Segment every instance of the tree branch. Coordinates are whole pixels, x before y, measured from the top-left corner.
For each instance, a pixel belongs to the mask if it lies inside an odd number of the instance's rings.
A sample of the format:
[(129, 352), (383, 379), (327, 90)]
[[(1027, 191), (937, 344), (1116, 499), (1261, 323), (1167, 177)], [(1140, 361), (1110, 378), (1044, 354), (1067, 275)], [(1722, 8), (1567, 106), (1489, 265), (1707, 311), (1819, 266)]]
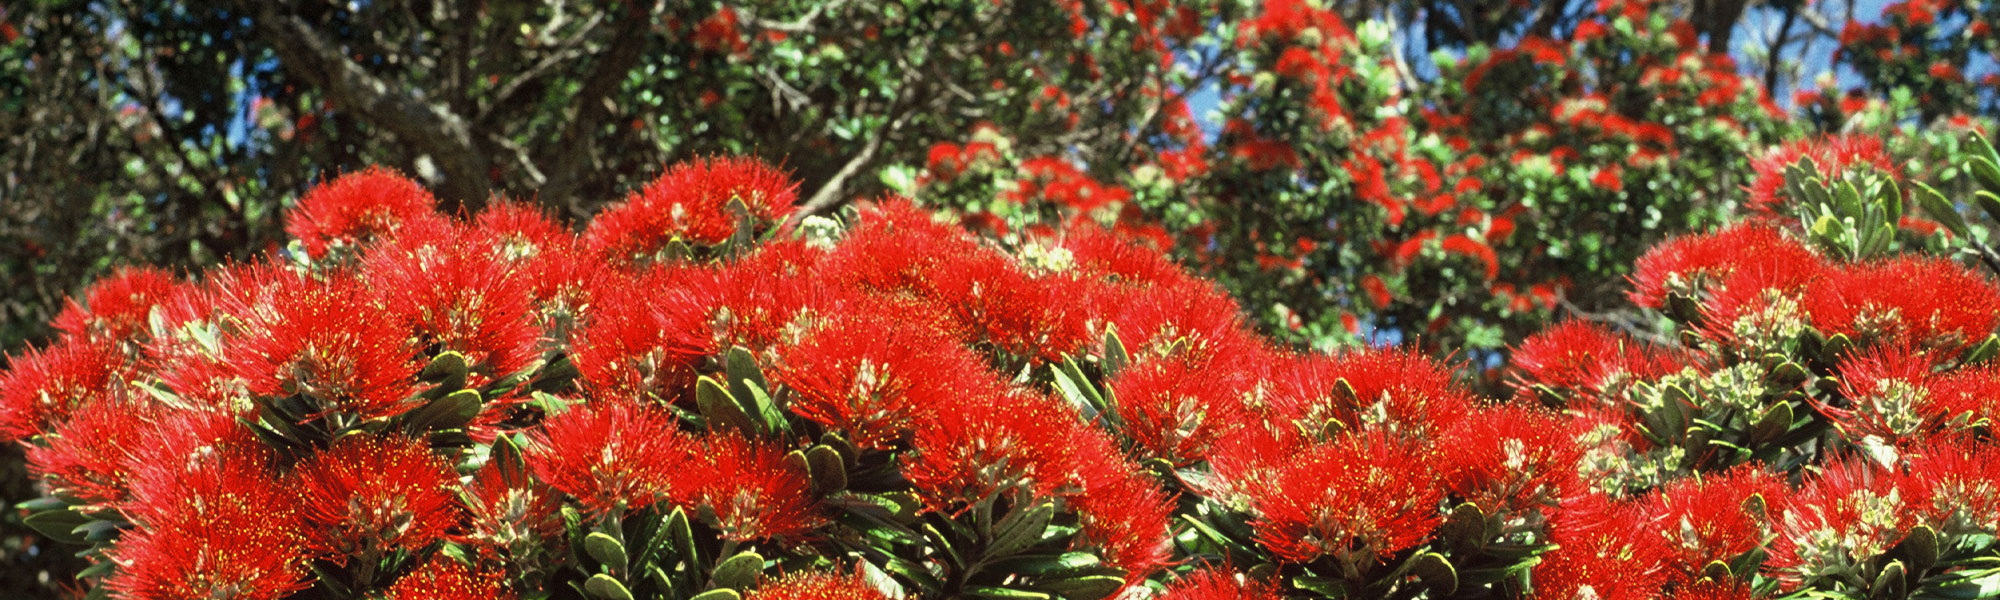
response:
[(372, 124), (381, 127), (429, 157), (442, 171), (445, 179), (438, 187), (440, 194), (463, 210), (476, 210), (483, 205), (489, 193), (487, 163), (464, 118), (443, 107), (417, 100), (413, 94), (397, 89), (366, 71), (297, 16), (280, 13), (276, 3), (241, 0), (238, 5), (257, 14), (256, 31), (278, 54), (285, 69), (325, 91), (335, 105), (365, 115)]
[(657, 3), (625, 3), (626, 13), (618, 19), (613, 37), (606, 47), (608, 51), (598, 59), (571, 102), (574, 109), (558, 141), (546, 149), (553, 157), (539, 162), (549, 166), (544, 172), (548, 178), (539, 196), (544, 203), (559, 202), (574, 216), (583, 216), (583, 206), (575, 194), (584, 174), (594, 162), (595, 153), (586, 140), (594, 128), (602, 124), (607, 100), (641, 59), (644, 48), (643, 37), (648, 33)]

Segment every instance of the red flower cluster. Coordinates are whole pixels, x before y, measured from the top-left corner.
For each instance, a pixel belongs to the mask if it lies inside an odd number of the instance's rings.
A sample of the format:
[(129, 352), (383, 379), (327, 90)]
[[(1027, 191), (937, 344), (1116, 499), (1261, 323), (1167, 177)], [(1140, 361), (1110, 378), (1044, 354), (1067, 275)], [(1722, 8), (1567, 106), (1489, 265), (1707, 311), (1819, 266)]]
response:
[[(1813, 588), (1825, 573), (1867, 567), (1911, 536), (1991, 535), (2000, 525), (2000, 479), (1984, 469), (2000, 452), (1983, 436), (2000, 407), (2000, 367), (1966, 362), (2000, 323), (2000, 286), (1952, 262), (1905, 257), (1838, 263), (1760, 224), (1672, 240), (1640, 261), (1631, 298), (1689, 324), (1678, 349), (1640, 342), (1597, 325), (1568, 321), (1529, 338), (1513, 351), (1514, 398), (1481, 400), (1445, 364), (1409, 350), (1357, 349), (1331, 355), (1283, 349), (1256, 336), (1227, 295), (1144, 245), (1096, 228), (1025, 237), (1005, 251), (900, 199), (868, 204), (841, 234), (781, 231), (756, 247), (717, 251), (737, 234), (690, 235), (691, 206), (763, 229), (788, 213), (790, 183), (751, 162), (709, 161), (679, 168), (577, 236), (522, 206), (503, 204), (469, 221), (416, 214), (291, 263), (232, 267), (186, 283), (148, 271), (124, 272), (70, 307), (61, 340), (15, 358), (0, 379), (0, 432), (21, 442), (64, 517), (106, 522), (104, 587), (121, 598), (285, 597), (310, 587), (400, 598), (528, 597), (552, 586), (654, 585), (628, 572), (693, 547), (756, 551), (646, 569), (744, 587), (743, 565), (774, 569), (748, 596), (764, 600), (891, 597), (885, 585), (1081, 585), (1130, 588), (1155, 578), (1173, 599), (1276, 598), (1285, 585), (1377, 590), (1435, 581), (1438, 564), (1508, 564), (1542, 597), (1751, 598), (1760, 581)], [(1217, 563), (1175, 578), (1168, 566), (1212, 557), (1207, 544), (1232, 562), (1277, 565), (1240, 574)], [(1440, 239), (1446, 251), (1474, 255), (1465, 236)], [(831, 559), (835, 574), (783, 570)]]

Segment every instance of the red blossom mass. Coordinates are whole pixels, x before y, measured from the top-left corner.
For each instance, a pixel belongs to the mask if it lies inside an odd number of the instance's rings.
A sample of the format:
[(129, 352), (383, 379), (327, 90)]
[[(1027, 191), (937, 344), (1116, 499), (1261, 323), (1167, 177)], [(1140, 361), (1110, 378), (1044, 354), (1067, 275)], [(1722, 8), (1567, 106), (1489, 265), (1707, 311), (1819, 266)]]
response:
[(334, 244), (359, 244), (394, 233), (409, 224), (444, 219), (436, 210), (436, 199), (417, 183), (393, 171), (377, 167), (370, 167), (320, 184), (307, 192), (286, 215), (285, 231), (303, 244), (309, 254), (318, 257)]
[(294, 474), (302, 499), (302, 513), (308, 526), (308, 546), (324, 555), (341, 558), (375, 549), (417, 550), (440, 538), (460, 520), (457, 479), (444, 459), (433, 453), (424, 441), (400, 436), (351, 435), (300, 463)]
[(859, 571), (851, 576), (817, 572), (797, 572), (765, 583), (746, 596), (750, 600), (889, 600), (887, 596), (867, 582)]
[[(1090, 567), (1089, 586), (1159, 589), (1164, 600), (1274, 600), (1302, 584), (1404, 590), (1435, 552), (1458, 569), (1500, 558), (1534, 597), (1728, 599), (1827, 586), (1825, 574), (1884, 561), (1921, 525), (1950, 545), (2000, 530), (2000, 478), (1988, 429), (2000, 410), (2000, 369), (1976, 347), (2000, 325), (2000, 285), (1959, 263), (1916, 255), (1853, 259), (1821, 256), (1782, 223), (1747, 224), (1668, 240), (1637, 261), (1628, 300), (1659, 313), (1617, 330), (1582, 319), (1549, 324), (1498, 356), (1441, 357), (1412, 348), (1294, 349), (1262, 337), (1226, 290), (1168, 258), (1157, 223), (973, 231), (901, 198), (865, 203), (839, 232), (789, 231), (724, 249), (744, 222), (768, 234), (798, 200), (787, 175), (754, 159), (709, 159), (678, 166), (588, 224), (583, 236), (531, 206), (501, 201), (462, 222), (439, 217), (410, 182), (372, 169), (315, 189), (292, 215), (309, 255), (223, 268), (183, 284), (162, 271), (123, 270), (67, 305), (56, 341), (13, 357), (0, 377), (0, 435), (20, 442), (50, 501), (123, 526), (101, 549), (114, 598), (281, 598), (348, 585), (383, 598), (511, 598), (613, 577), (639, 596), (659, 591), (603, 543), (614, 532), (628, 561), (712, 579), (716, 555), (681, 565), (657, 546), (665, 533), (764, 557), (750, 600), (888, 598), (884, 581), (911, 584), (911, 566), (963, 587), (1042, 586), (1060, 578), (1009, 570), (1049, 558)], [(1560, 277), (1505, 283), (1497, 251), (1520, 241), (1527, 209), (1479, 205), (1482, 184), (1461, 167), (1372, 160), (1392, 220), (1449, 222), (1456, 230), (1407, 229), (1376, 246), (1394, 270), (1333, 287), (1381, 310), (1419, 301), (1409, 278), (1439, 273), (1424, 260), (1458, 260), (1515, 311), (1552, 307), (1575, 283)], [(1293, 1), (1264, 4), (1243, 31), (1281, 58), (1285, 81), (1315, 95), (1355, 42), (1330, 11)], [(1078, 213), (1126, 199), (1063, 160), (1039, 158), (1031, 189)], [(1322, 240), (1284, 235), (1260, 247), (1271, 273), (1308, 277), (1330, 250)], [(1662, 135), (1618, 118), (1595, 96), (1565, 101), (1562, 113), (1655, 147)], [(930, 168), (941, 179), (1002, 156), (978, 142), (938, 146)], [(993, 521), (1030, 518), (1054, 511), (1014, 555), (977, 557), (1008, 534)], [(700, 28), (717, 51), (734, 52), (738, 13), (726, 8)], [(1368, 322), (1370, 328), (1421, 337), (1446, 316)], [(1542, 40), (1520, 47), (1518, 59), (1556, 69), (1561, 50)], [(1357, 134), (1391, 155), (1404, 122)], [(1560, 145), (1527, 160), (1583, 163), (1590, 149)], [(277, 408), (299, 400), (317, 411), (296, 423)], [(466, 378), (435, 357), (449, 351), (468, 357)], [(437, 414), (471, 398), (469, 425)], [(1117, 5), (1143, 21), (1161, 6)], [(1694, 38), (1678, 24), (1659, 36)]]
[(532, 434), (526, 460), (536, 477), (574, 498), (590, 510), (602, 512), (646, 507), (669, 495), (680, 497), (694, 493), (693, 484), (683, 477), (698, 450), (697, 443), (681, 433), (672, 416), (661, 410), (629, 401), (609, 399), (585, 403), (553, 417)]

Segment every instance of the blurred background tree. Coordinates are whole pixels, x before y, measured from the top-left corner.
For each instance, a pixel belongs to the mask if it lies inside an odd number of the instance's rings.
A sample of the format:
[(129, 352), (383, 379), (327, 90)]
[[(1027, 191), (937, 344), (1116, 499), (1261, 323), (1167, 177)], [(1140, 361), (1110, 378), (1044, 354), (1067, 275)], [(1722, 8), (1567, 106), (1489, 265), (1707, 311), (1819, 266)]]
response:
[[(1558, 313), (1629, 325), (1658, 316), (1616, 311), (1626, 264), (1659, 238), (1716, 224), (1740, 202), (1751, 161), (1772, 145), (1823, 131), (1888, 133), (1897, 159), (1943, 186), (1957, 185), (1955, 131), (1992, 128), (2000, 4), (1962, 0), (1569, 0), (1375, 0), (1360, 2), (1285, 0), (856, 0), (433, 2), (40, 0), (0, 8), (0, 255), (0, 347), (12, 350), (41, 339), (64, 298), (121, 264), (187, 267), (276, 251), (281, 207), (314, 181), (376, 163), (408, 172), (456, 207), (476, 208), (496, 196), (531, 199), (573, 218), (620, 197), (669, 162), (707, 154), (752, 154), (786, 165), (801, 182), (805, 213), (826, 214), (853, 200), (896, 192), (950, 208), (1003, 244), (1029, 244), (1072, 227), (1107, 227), (1155, 241), (1230, 288), (1271, 335), (1305, 346), (1411, 342), (1490, 365), (1502, 348)], [(67, 578), (20, 528), (7, 530), (5, 591), (40, 596)]]

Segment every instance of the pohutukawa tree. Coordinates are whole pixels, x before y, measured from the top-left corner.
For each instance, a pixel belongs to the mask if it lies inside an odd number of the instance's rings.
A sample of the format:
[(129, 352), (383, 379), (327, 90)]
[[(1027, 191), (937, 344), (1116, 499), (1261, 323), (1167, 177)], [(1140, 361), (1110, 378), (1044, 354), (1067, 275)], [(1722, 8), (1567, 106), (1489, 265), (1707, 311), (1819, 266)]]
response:
[[(387, 169), (362, 170), (310, 190), (286, 216), (293, 243), (261, 259), (182, 277), (136, 268), (103, 280), (59, 316), (60, 339), (17, 356), (0, 381), (0, 432), (23, 445), (47, 496), (24, 504), (28, 523), (92, 563), (78, 584), (89, 594), (117, 598), (1047, 598), (1568, 598), (1971, 597), (2000, 584), (2000, 481), (1990, 423), (2000, 411), (2000, 289), (1986, 273), (1924, 253), (1930, 238), (1908, 231), (1898, 174), (1882, 171), (1866, 145), (1834, 139), (1758, 163), (1782, 184), (1759, 192), (1751, 221), (1665, 241), (1638, 259), (1628, 302), (1664, 317), (1666, 343), (1649, 343), (1585, 320), (1556, 323), (1513, 348), (1506, 397), (1481, 397), (1444, 364), (1408, 349), (1297, 352), (1259, 336), (1231, 297), (1150, 246), (1089, 225), (1036, 233), (1003, 247), (901, 197), (866, 202), (844, 219), (793, 219), (797, 186), (784, 171), (750, 158), (710, 158), (675, 165), (574, 231), (531, 206), (505, 202), (457, 218), (435, 212), (425, 189)], [(1985, 242), (1952, 203), (1915, 181), (1926, 213), (1975, 253)], [(2000, 192), (2000, 158), (1975, 140), (1981, 156), (1965, 165)]]

